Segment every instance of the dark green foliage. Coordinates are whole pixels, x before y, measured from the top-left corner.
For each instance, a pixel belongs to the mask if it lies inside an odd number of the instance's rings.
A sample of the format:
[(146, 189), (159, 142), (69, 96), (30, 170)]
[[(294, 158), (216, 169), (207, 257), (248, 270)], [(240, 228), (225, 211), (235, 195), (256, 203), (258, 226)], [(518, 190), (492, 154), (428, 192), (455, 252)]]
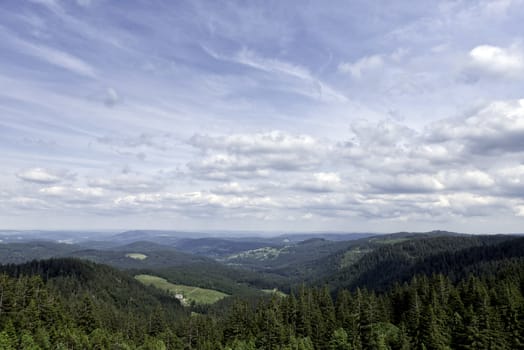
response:
[(37, 261), (21, 265), (9, 265), (0, 267), (0, 312), (0, 349), (7, 348), (12, 345), (14, 349), (84, 348), (97, 347), (105, 349), (120, 343), (123, 350), (127, 347), (134, 348), (140, 344), (145, 343), (150, 335), (162, 340), (164, 331), (168, 331), (168, 324), (173, 324), (176, 320), (185, 318), (187, 314), (176, 300), (155, 289), (145, 287), (128, 275), (106, 266), (73, 259), (54, 259), (45, 261)]
[(497, 266), (497, 260), (503, 259), (524, 257), (524, 239), (501, 235), (499, 236), (463, 236), (455, 237), (449, 236), (412, 239), (394, 244), (384, 245), (375, 249), (348, 267), (334, 273), (329, 273), (322, 280), (334, 289), (354, 289), (358, 287), (366, 287), (378, 291), (385, 291), (397, 283), (409, 281), (414, 275), (423, 274), (428, 275), (440, 273), (449, 276), (452, 280), (457, 281), (464, 278), (471, 273), (480, 273), (490, 269), (490, 262)]
[[(356, 286), (353, 290), (338, 288), (335, 298), (328, 285), (316, 286), (299, 285), (292, 288), (289, 296), (272, 295), (229, 298), (207, 308), (184, 309), (174, 298), (156, 289), (145, 287), (133, 279), (131, 275), (106, 266), (74, 259), (55, 259), (0, 267), (0, 349), (180, 349), (225, 350), (280, 349), (328, 350), (347, 349), (400, 349), (524, 349), (524, 260), (521, 256), (524, 239), (478, 238), (474, 245), (464, 237), (440, 238), (384, 245), (384, 258), (372, 253), (361, 261), (362, 273), (352, 280), (368, 281), (373, 285), (369, 271), (381, 266), (394, 277), (377, 275), (376, 289)], [(400, 268), (399, 272), (384, 267), (386, 261)], [(412, 271), (415, 276), (405, 277), (407, 271)]]

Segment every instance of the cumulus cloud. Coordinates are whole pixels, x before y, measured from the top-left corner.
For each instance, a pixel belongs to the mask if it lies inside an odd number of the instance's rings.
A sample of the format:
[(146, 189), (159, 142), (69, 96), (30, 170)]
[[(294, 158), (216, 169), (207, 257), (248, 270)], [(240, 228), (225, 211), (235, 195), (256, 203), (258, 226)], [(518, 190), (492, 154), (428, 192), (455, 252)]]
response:
[(488, 189), (495, 185), (495, 179), (489, 174), (481, 170), (477, 169), (466, 170), (466, 169), (459, 171), (452, 169), (453, 170), (440, 171), (436, 177), (445, 189), (461, 190), (482, 189)]
[(151, 192), (159, 190), (165, 186), (165, 179), (157, 177), (154, 177), (132, 173), (122, 174), (115, 177), (101, 178), (93, 178), (88, 180), (87, 182), (90, 187), (122, 192)]
[(486, 216), (493, 215), (498, 212), (499, 214), (501, 210), (508, 210), (508, 203), (502, 199), (487, 195), (481, 195), (473, 193), (460, 192), (439, 196), (439, 206), (443, 209), (447, 209), (450, 214), (464, 216), (464, 217), (481, 216)]
[(45, 197), (51, 198), (55, 198), (65, 202), (72, 203), (90, 203), (99, 200), (103, 198), (105, 194), (104, 190), (100, 188), (84, 187), (53, 186), (48, 187), (40, 188), (39, 193)]
[(515, 101), (504, 101), (494, 102), (483, 108), (474, 114), (463, 118), (449, 119), (433, 124), (428, 130), (426, 136), (429, 142), (444, 143), (454, 143), (456, 149), (480, 155), (496, 155), (507, 152), (520, 152), (524, 151), (524, 100), (519, 100)]
[(359, 120), (354, 122), (349, 126), (353, 134), (352, 143), (366, 149), (374, 148), (378, 150), (390, 150), (393, 148), (401, 148), (410, 143), (415, 136), (416, 132), (408, 127), (399, 123), (388, 120), (383, 120), (376, 123), (373, 123), (366, 120)]
[(41, 168), (32, 168), (23, 171), (17, 174), (18, 178), (22, 179), (24, 181), (45, 184), (50, 184), (59, 182), (64, 178), (56, 173), (52, 171)]
[(496, 178), (497, 183), (502, 195), (513, 197), (522, 198), (524, 195), (524, 165), (518, 165), (512, 166), (504, 167), (500, 169), (496, 170), (494, 175)]
[[(28, 169), (17, 174), (20, 179), (44, 186), (20, 196), (17, 207), (41, 207), (45, 205), (82, 206), (88, 210), (104, 210), (117, 213), (166, 212), (188, 217), (249, 218), (260, 220), (336, 220), (346, 218), (358, 218), (368, 220), (423, 220), (437, 222), (452, 218), (483, 217), (491, 215), (523, 215), (524, 168), (521, 163), (524, 155), (524, 101), (496, 101), (464, 116), (446, 119), (417, 130), (392, 120), (376, 121), (357, 120), (349, 125), (345, 142), (280, 131), (218, 135), (196, 134), (186, 141), (192, 152), (191, 161), (173, 178), (171, 172), (145, 174), (130, 172), (113, 176), (80, 176), (62, 183), (63, 175), (40, 168)], [(158, 137), (145, 135), (134, 139), (113, 139), (109, 142), (136, 147), (151, 143)]]
[(318, 172), (320, 173), (315, 173), (310, 177), (306, 178), (304, 181), (296, 183), (293, 188), (298, 190), (310, 192), (333, 192), (342, 190), (342, 181), (338, 173), (330, 172)]
[(203, 135), (195, 135), (189, 140), (190, 144), (205, 151), (220, 149), (240, 154), (245, 153), (251, 154), (274, 153), (278, 153), (282, 152), (287, 153), (301, 152), (311, 150), (318, 145), (318, 141), (312, 137), (307, 135), (293, 135), (279, 131), (273, 131), (268, 133), (246, 134), (235, 134), (228, 136), (223, 136), (215, 137)]
[(256, 193), (258, 189), (254, 186), (244, 185), (237, 182), (231, 182), (229, 183), (223, 184), (212, 189), (211, 192), (216, 194), (229, 195), (240, 195), (251, 194)]
[(179, 212), (190, 216), (195, 215), (201, 216), (203, 215), (207, 216), (214, 215), (216, 211), (229, 210), (256, 211), (274, 208), (279, 205), (274, 200), (269, 197), (251, 197), (244, 195), (221, 195), (203, 191), (196, 191), (192, 192), (174, 193), (168, 192), (146, 193), (118, 197), (114, 199), (113, 204), (117, 209), (132, 210), (163, 210)]
[(204, 176), (216, 174), (216, 178), (228, 179), (228, 175), (232, 177), (261, 176), (268, 176), (270, 171), (298, 171), (312, 169), (322, 163), (324, 154), (330, 147), (307, 135), (293, 135), (277, 131), (267, 133), (249, 134), (236, 134), (228, 136), (217, 136), (195, 135), (189, 140), (189, 144), (198, 149), (205, 155), (198, 161), (190, 162), (187, 166), (193, 171), (198, 172)]
[[(208, 190), (180, 193), (145, 192), (119, 198), (116, 202), (120, 208), (147, 207), (183, 212), (189, 206), (191, 215), (209, 210), (236, 210), (238, 216), (244, 211), (272, 210), (299, 212), (288, 216), (297, 218), (308, 213), (321, 217), (405, 218), (421, 217), (432, 219), (447, 216), (489, 215), (490, 210), (514, 213), (518, 202), (514, 194), (522, 179), (520, 168), (506, 167), (499, 171), (498, 162), (513, 164), (514, 155), (524, 151), (519, 143), (524, 115), (521, 101), (498, 101), (463, 117), (444, 120), (430, 125), (420, 132), (393, 121), (370, 122), (363, 120), (354, 122), (350, 127), (347, 141), (341, 143), (277, 131), (265, 133), (222, 135), (216, 136), (194, 135), (188, 143), (198, 151), (196, 160), (188, 164), (189, 176), (205, 180), (218, 179), (227, 182)], [(92, 183), (104, 187), (103, 182)], [(270, 179), (275, 185), (268, 186)], [(342, 180), (351, 179), (347, 184)]]
[(490, 45), (481, 45), (472, 49), (469, 53), (472, 66), (482, 72), (511, 78), (522, 77), (524, 73), (524, 52), (521, 47), (515, 45), (508, 48)]

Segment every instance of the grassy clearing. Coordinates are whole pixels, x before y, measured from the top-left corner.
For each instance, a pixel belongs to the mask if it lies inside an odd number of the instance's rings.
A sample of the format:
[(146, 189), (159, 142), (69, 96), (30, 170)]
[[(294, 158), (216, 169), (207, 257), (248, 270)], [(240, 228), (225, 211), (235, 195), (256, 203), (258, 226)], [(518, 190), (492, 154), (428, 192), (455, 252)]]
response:
[(168, 291), (173, 294), (180, 294), (183, 296), (182, 303), (188, 305), (193, 301), (197, 304), (212, 304), (222, 299), (228, 295), (219, 291), (191, 286), (176, 284), (171, 283), (165, 279), (157, 276), (141, 274), (134, 277), (142, 283), (148, 285), (152, 285), (157, 288)]
[(145, 260), (147, 257), (147, 255), (140, 253), (129, 253), (125, 255), (126, 257), (131, 258), (137, 260)]

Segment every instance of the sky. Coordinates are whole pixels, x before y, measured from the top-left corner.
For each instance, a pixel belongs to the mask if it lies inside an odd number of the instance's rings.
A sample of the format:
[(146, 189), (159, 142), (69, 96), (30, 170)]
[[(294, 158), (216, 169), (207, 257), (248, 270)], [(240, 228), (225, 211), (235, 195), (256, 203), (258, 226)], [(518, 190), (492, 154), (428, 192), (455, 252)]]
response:
[(0, 4), (0, 229), (127, 229), (386, 232), (442, 229), (471, 233), (524, 232), (524, 0), (439, 1), (302, 1), (4, 0)]

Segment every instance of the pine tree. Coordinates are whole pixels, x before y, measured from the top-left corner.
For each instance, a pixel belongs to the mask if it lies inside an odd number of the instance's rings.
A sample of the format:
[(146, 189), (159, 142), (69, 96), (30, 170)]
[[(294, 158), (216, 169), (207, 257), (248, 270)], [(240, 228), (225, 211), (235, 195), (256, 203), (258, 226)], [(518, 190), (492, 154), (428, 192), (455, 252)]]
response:
[(337, 328), (333, 333), (331, 340), (329, 344), (329, 349), (332, 350), (351, 350), (352, 348), (346, 331), (342, 328)]
[(5, 350), (16, 350), (17, 348), (16, 344), (10, 337), (6, 331), (2, 331), (1, 333), (0, 331), (0, 349)]
[(85, 293), (78, 307), (76, 315), (77, 315), (77, 323), (80, 328), (87, 333), (90, 333), (98, 327), (98, 322), (95, 316), (94, 306), (93, 302), (90, 297)]
[(20, 346), (20, 350), (40, 350), (41, 348), (37, 345), (32, 336), (28, 331), (22, 331), (21, 335)]
[(447, 339), (440, 323), (436, 316), (432, 305), (429, 303), (424, 306), (421, 316), (420, 329), (420, 342), (421, 346), (423, 345), (425, 349), (430, 350), (439, 350), (450, 349)]

